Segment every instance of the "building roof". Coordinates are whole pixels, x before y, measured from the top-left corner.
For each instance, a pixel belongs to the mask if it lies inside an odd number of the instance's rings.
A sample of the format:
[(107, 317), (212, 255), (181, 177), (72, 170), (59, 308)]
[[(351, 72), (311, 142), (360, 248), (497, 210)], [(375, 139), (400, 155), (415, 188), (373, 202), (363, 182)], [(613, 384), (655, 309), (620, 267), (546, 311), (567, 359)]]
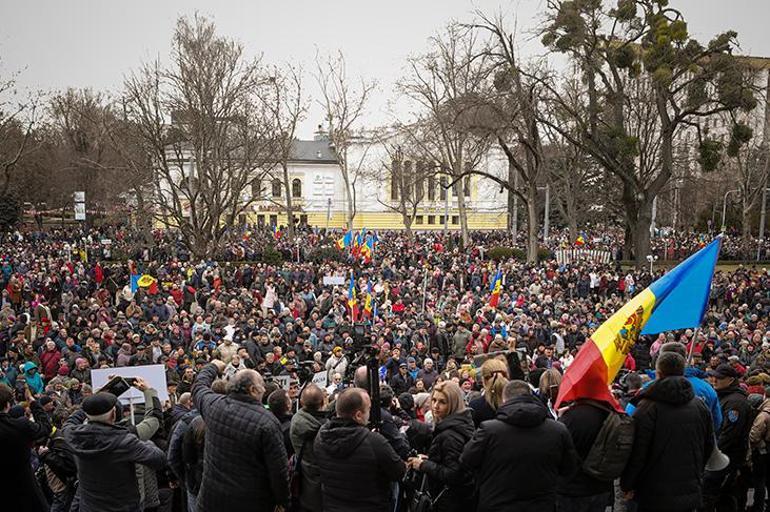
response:
[(329, 143), (328, 139), (320, 140), (295, 140), (292, 145), (290, 159), (290, 161), (295, 162), (329, 163), (334, 164), (338, 163), (337, 159)]

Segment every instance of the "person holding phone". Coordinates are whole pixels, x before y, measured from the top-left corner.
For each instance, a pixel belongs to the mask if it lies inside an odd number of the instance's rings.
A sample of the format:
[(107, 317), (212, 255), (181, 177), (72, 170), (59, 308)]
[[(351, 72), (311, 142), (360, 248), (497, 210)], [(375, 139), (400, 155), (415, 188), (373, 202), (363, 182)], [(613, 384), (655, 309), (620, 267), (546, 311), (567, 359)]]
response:
[[(131, 429), (117, 424), (117, 396), (105, 391), (100, 391), (82, 400), (82, 410), (74, 412), (63, 426), (63, 433), (75, 456), (79, 482), (78, 495), (80, 512), (111, 510), (142, 511), (142, 505), (135, 465), (141, 464), (157, 470), (165, 466), (165, 453), (152, 442), (139, 439), (148, 437), (137, 428)], [(133, 387), (144, 392), (150, 388), (142, 378), (134, 378)]]

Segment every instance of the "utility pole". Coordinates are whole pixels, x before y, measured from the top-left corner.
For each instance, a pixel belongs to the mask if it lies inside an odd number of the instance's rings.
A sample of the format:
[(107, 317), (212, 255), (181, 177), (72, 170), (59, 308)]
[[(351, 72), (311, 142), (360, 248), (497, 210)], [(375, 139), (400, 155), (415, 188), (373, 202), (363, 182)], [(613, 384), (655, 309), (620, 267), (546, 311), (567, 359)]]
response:
[(657, 207), (657, 202), (658, 196), (657, 198), (657, 194), (653, 200), (651, 216), (650, 233), (650, 237), (654, 239), (656, 223)]
[(546, 184), (545, 189), (545, 199), (544, 222), (544, 242), (547, 242), (549, 237), (550, 219), (550, 184)]
[(330, 196), (328, 199), (327, 197), (327, 206), (326, 227), (326, 232), (328, 233), (329, 228), (329, 224), (331, 216), (331, 208), (332, 200)]
[(448, 234), (449, 200), (449, 193), (451, 188), (447, 183), (447, 186), (443, 186), (445, 190), (445, 204), (444, 227), (444, 232), (445, 238)]

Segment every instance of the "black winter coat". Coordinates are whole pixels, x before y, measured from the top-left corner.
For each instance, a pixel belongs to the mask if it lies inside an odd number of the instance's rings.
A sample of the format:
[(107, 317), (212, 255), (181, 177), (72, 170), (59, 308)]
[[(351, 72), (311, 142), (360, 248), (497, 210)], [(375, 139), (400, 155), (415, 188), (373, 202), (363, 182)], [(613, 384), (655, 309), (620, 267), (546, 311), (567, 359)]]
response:
[(315, 453), (320, 471), (323, 499), (323, 511), (328, 512), (387, 512), (392, 510), (390, 483), (401, 479), (407, 470), (405, 464), (383, 436), (351, 421), (338, 418), (333, 418), (320, 429), (314, 443)]
[(538, 398), (532, 395), (522, 395), (514, 398), (503, 404), (498, 411), (496, 419), (483, 422), (463, 451), (460, 461), (463, 466), (473, 471), (479, 493), (478, 512), (512, 511), (541, 512), (554, 510), (556, 500), (556, 489), (558, 478), (570, 478), (577, 468), (577, 457), (572, 440), (566, 427), (550, 418), (549, 412)]
[(741, 467), (746, 459), (748, 448), (748, 440), (754, 416), (752, 409), (748, 402), (746, 392), (736, 384), (717, 392), (722, 411), (723, 420), (718, 439), (718, 444), (721, 451), (730, 458), (730, 467)]
[(33, 423), (24, 417), (18, 418), (13, 418), (4, 412), (0, 412), (0, 453), (2, 453), (5, 477), (0, 480), (0, 493), (4, 510), (21, 510), (33, 512), (50, 510), (35, 479), (30, 461), (30, 449), (34, 442), (44, 440), (52, 430), (46, 415), (37, 402), (32, 402), (32, 412), (37, 421)]
[(420, 470), (428, 475), (428, 479), (431, 497), (436, 498), (446, 488), (437, 503), (435, 510), (439, 512), (466, 512), (473, 509), (473, 497), (474, 489), (472, 473), (460, 466), (460, 457), (466, 444), (470, 441), (474, 432), (474, 427), (469, 408), (459, 413), (448, 416), (436, 424), (431, 445), (428, 454), (428, 459), (422, 463)]
[(621, 478), (621, 486), (624, 491), (634, 490), (634, 499), (642, 510), (692, 510), (702, 505), (702, 493), (701, 482), (705, 464), (714, 446), (713, 424), (709, 410), (701, 400), (696, 398), (691, 385), (685, 377), (676, 376), (657, 380), (643, 390), (631, 401), (639, 403), (633, 415), (635, 426), (634, 444), (628, 464)]
[[(597, 436), (607, 418), (609, 411), (585, 402), (578, 401), (562, 414), (559, 421), (565, 425), (570, 433), (577, 453), (581, 462), (585, 459), (593, 446)], [(566, 496), (579, 497), (592, 496), (613, 491), (613, 483), (600, 481), (585, 473), (581, 467), (572, 479), (560, 483), (558, 494)]]
[(210, 363), (201, 370), (192, 388), (193, 400), (206, 424), (203, 479), (198, 496), (197, 511), (202, 512), (225, 510), (230, 512), (259, 510), (272, 512), (277, 504), (286, 505), (289, 497), (288, 482), (288, 459), (284, 445), (282, 432), (278, 420), (253, 397), (239, 394), (218, 395), (210, 389), (211, 384), (217, 377), (217, 367)]
[(494, 419), (498, 412), (487, 402), (483, 395), (481, 395), (470, 401), (468, 406), (471, 408), (474, 425), (478, 428), (482, 422)]
[(116, 425), (96, 422), (78, 425), (68, 422), (78, 418), (73, 414), (63, 428), (64, 436), (74, 454), (78, 470), (80, 505), (79, 512), (118, 511), (133, 511), (140, 510), (140, 495), (137, 478), (136, 464), (142, 464), (156, 470), (162, 469), (166, 462), (165, 453), (150, 441), (140, 441), (137, 436), (124, 427)]

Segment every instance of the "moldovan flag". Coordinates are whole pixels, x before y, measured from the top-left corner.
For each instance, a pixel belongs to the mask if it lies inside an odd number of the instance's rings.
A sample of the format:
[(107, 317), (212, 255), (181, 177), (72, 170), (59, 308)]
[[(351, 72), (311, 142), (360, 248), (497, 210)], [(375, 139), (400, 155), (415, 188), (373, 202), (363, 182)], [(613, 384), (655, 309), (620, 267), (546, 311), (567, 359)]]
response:
[(491, 295), (489, 301), (489, 306), (496, 308), (499, 302), (500, 295), (502, 287), (502, 274), (500, 270), (498, 270), (493, 281), (492, 282), (490, 288)]
[(588, 398), (608, 403), (620, 409), (609, 388), (640, 334), (655, 334), (666, 331), (699, 327), (707, 307), (711, 283), (721, 243), (721, 236), (688, 258), (633, 298), (599, 327), (581, 348), (574, 361), (566, 370), (555, 405), (557, 409), (562, 403), (581, 398)]
[(352, 322), (357, 322), (358, 312), (358, 307), (357, 303), (355, 285), (355, 281), (352, 275), (351, 275), (349, 288), (348, 293), (348, 305), (350, 309)]
[(139, 287), (148, 288), (148, 293), (154, 295), (158, 293), (158, 288), (157, 279), (148, 274), (144, 274), (138, 279), (137, 283)]

